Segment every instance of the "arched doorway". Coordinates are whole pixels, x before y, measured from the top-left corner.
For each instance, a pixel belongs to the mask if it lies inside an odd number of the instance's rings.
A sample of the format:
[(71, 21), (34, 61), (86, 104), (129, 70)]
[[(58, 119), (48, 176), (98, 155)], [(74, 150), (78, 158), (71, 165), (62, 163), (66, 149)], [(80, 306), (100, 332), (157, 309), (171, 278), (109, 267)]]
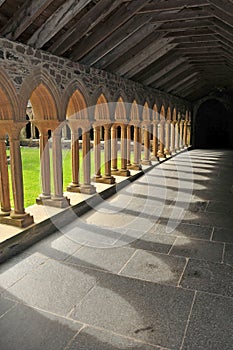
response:
[(194, 144), (196, 148), (226, 148), (230, 147), (229, 115), (228, 112), (224, 105), (219, 101), (215, 99), (211, 99), (204, 102), (199, 108), (196, 115), (195, 126), (194, 132), (195, 132)]

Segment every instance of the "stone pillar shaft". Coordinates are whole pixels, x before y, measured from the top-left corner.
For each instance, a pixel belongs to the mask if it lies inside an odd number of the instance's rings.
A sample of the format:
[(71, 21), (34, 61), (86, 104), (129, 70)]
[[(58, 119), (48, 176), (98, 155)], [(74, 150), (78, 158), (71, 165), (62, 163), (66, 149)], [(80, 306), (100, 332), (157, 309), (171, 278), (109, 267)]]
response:
[(164, 130), (165, 120), (161, 120), (160, 123), (160, 128), (159, 143), (160, 141), (159, 147), (158, 156), (162, 158), (164, 158), (165, 157), (164, 152)]
[(111, 149), (110, 132), (110, 127), (109, 125), (105, 125), (104, 128), (104, 149), (105, 167), (105, 177), (111, 177)]
[(126, 130), (126, 126), (127, 125), (123, 124), (121, 126), (121, 170), (126, 170), (127, 168), (127, 141), (126, 136), (127, 138)]
[(41, 197), (46, 198), (50, 198), (51, 196), (50, 170), (50, 157), (48, 139), (48, 133), (47, 129), (45, 132), (44, 130), (40, 132), (40, 160), (41, 174), (42, 192)]
[(144, 158), (142, 162), (142, 164), (146, 165), (150, 165), (151, 164), (150, 157), (150, 136), (149, 127), (150, 126), (146, 125), (144, 131)]
[(113, 171), (117, 171), (118, 170), (117, 161), (117, 156), (118, 152), (117, 147), (118, 147), (117, 142), (117, 129), (116, 125), (112, 125), (111, 130), (111, 137), (112, 147), (111, 151), (112, 159), (112, 169)]
[(184, 121), (183, 132), (183, 144), (186, 148), (188, 146), (187, 143), (187, 121)]
[(128, 125), (127, 128), (127, 166), (130, 166), (131, 164), (131, 125)]
[(100, 136), (100, 128), (101, 127), (98, 126), (94, 127), (94, 168), (95, 173), (94, 177), (97, 178), (101, 177), (101, 153)]
[(171, 153), (173, 153), (175, 152), (175, 124), (173, 121), (171, 124), (171, 149), (170, 147)]
[(140, 160), (139, 157), (140, 150), (139, 147), (139, 128), (138, 126), (134, 126), (134, 165), (139, 165)]
[(8, 167), (6, 151), (5, 138), (0, 138), (0, 193), (1, 211), (0, 215), (9, 215), (11, 210), (10, 200), (9, 183)]
[(157, 159), (158, 149), (158, 143), (157, 130), (157, 126), (158, 122), (154, 122), (153, 127), (153, 145), (152, 150), (153, 160), (156, 160)]
[(25, 215), (24, 202), (23, 176), (22, 173), (22, 162), (20, 148), (20, 143), (19, 139), (12, 138), (10, 134), (9, 136), (10, 142), (10, 159), (11, 169), (12, 187), (13, 191), (14, 207), (14, 212), (10, 215), (14, 218), (15, 217), (19, 218)]
[(62, 157), (61, 136), (61, 130), (57, 130), (55, 131), (54, 131), (52, 136), (53, 136), (52, 150), (53, 156), (53, 167), (54, 187), (54, 199), (63, 199), (63, 184), (62, 163)]
[(170, 137), (171, 131), (170, 133), (171, 124), (170, 120), (167, 120), (165, 126), (166, 137), (165, 138), (165, 153), (166, 155), (170, 155), (171, 154), (170, 149)]
[(84, 185), (90, 185), (90, 165), (91, 167), (90, 158), (90, 135), (89, 131), (84, 131), (82, 135), (82, 145), (83, 163), (83, 179)]

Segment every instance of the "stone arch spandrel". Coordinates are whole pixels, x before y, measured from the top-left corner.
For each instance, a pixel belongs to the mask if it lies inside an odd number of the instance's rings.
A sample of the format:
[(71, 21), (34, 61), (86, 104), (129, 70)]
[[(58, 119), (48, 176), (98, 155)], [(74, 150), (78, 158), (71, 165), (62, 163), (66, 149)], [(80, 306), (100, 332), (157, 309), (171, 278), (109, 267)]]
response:
[(61, 114), (61, 98), (55, 82), (44, 72), (39, 69), (33, 72), (30, 76), (26, 78), (20, 90), (19, 94), (21, 103), (20, 104), (20, 118), (24, 117), (25, 112), (27, 105), (29, 99), (31, 102), (34, 113), (34, 119), (51, 120), (61, 120), (65, 118)]

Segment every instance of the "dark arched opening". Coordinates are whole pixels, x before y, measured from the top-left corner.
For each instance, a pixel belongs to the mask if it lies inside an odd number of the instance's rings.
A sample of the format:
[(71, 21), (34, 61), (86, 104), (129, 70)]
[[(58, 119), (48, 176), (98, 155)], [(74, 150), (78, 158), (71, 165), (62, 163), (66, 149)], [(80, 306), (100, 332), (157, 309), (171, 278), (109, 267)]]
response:
[(195, 127), (194, 132), (195, 132), (194, 139), (194, 144), (196, 148), (230, 148), (231, 138), (229, 126), (229, 114), (227, 110), (223, 104), (219, 101), (215, 99), (211, 99), (204, 102), (199, 108), (197, 112), (195, 123)]

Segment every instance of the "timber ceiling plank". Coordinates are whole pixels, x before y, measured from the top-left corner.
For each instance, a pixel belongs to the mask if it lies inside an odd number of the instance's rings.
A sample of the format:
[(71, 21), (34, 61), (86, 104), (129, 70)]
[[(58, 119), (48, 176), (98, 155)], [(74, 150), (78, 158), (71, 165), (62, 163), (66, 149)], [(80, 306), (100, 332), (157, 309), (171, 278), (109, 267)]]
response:
[(99, 25), (98, 30), (93, 32), (88, 38), (88, 42), (87, 39), (76, 44), (76, 46), (71, 55), (71, 58), (75, 60), (80, 60), (89, 52), (102, 41), (110, 35), (121, 26), (125, 23), (131, 18), (132, 18), (135, 13), (145, 5), (149, 1), (134, 0), (130, 2), (123, 3), (117, 12), (115, 12), (113, 16), (109, 18), (103, 23)]
[(54, 0), (28, 0), (24, 2), (24, 3), (15, 13), (13, 16), (1, 30), (1, 35), (5, 36), (9, 39), (16, 40), (35, 20), (53, 1)]
[(47, 41), (48, 41), (60, 30), (74, 17), (86, 6), (92, 1), (90, 0), (81, 0), (77, 2), (72, 0), (68, 0), (54, 12), (54, 14), (48, 18), (46, 22), (36, 31), (28, 41), (28, 44), (36, 48), (42, 48)]
[(101, 0), (94, 5), (81, 19), (66, 32), (58, 38), (59, 39), (49, 47), (49, 51), (57, 55), (61, 55), (71, 48), (74, 44), (87, 35), (88, 31), (92, 30), (100, 23), (113, 11), (122, 3), (122, 0), (114, 0), (114, 3), (110, 0)]

